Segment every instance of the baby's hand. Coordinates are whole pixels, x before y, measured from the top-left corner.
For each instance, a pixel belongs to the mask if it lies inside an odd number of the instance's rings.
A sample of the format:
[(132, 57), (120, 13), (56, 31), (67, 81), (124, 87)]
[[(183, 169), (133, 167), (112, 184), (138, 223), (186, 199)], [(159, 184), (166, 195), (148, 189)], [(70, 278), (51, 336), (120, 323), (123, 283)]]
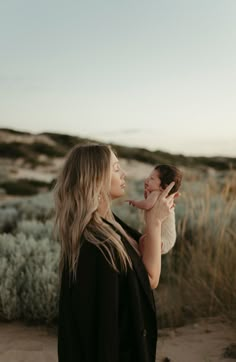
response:
[(124, 201), (129, 203), (129, 205), (136, 206), (136, 201), (134, 200), (126, 200)]

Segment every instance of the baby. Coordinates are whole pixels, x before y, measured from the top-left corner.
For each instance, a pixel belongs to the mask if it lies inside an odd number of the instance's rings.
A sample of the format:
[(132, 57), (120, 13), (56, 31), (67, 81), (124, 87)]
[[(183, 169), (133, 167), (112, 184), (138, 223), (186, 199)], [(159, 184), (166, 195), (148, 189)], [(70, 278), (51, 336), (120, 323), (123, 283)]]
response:
[[(148, 210), (153, 207), (161, 191), (163, 191), (173, 180), (175, 183), (169, 194), (174, 193), (178, 191), (181, 184), (182, 179), (182, 175), (181, 171), (174, 166), (170, 165), (157, 165), (151, 173), (146, 179), (144, 185), (144, 195), (145, 199), (138, 201), (132, 200), (128, 200), (129, 204), (134, 206), (140, 209)], [(174, 209), (173, 207), (170, 216), (165, 219), (162, 224), (161, 236), (162, 244), (162, 254), (166, 254), (172, 249), (174, 245), (176, 240), (176, 236), (175, 217)], [(143, 246), (144, 241), (145, 243), (145, 233), (140, 239), (140, 250), (142, 253)]]

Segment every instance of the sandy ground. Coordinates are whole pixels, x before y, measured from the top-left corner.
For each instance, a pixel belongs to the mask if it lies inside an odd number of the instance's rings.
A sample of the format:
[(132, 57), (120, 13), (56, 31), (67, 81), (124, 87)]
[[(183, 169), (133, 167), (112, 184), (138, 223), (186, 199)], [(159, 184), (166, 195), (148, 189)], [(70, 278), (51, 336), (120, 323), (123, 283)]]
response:
[[(159, 336), (157, 352), (157, 362), (163, 361), (163, 357), (168, 357), (171, 362), (213, 362), (218, 361), (231, 362), (236, 359), (227, 359), (222, 357), (224, 349), (231, 343), (236, 343), (236, 332), (234, 328), (227, 323), (219, 319), (213, 319), (209, 322), (203, 321), (193, 325), (190, 325), (175, 329), (163, 329), (159, 332)], [(54, 330), (39, 326), (34, 327), (15, 322), (13, 323), (0, 323), (0, 362), (57, 362), (57, 340)]]
[(174, 329), (163, 329), (159, 331), (159, 337), (157, 349), (157, 362), (162, 361), (164, 357), (168, 357), (171, 362), (205, 362), (226, 361), (231, 362), (236, 359), (223, 358), (224, 350), (230, 345), (236, 342), (236, 331), (235, 327), (231, 326), (222, 319), (218, 318), (211, 318), (213, 319), (199, 321), (198, 323)]

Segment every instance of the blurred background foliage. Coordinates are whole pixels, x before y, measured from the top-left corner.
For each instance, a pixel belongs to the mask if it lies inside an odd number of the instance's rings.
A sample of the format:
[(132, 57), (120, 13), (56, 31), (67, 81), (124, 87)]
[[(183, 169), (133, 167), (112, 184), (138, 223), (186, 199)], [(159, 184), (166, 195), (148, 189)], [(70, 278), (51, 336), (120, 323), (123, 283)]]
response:
[[(141, 199), (143, 195), (143, 179), (156, 163), (171, 163), (181, 168), (184, 176), (181, 188), (181, 197), (177, 200), (176, 213), (177, 241), (172, 251), (162, 257), (162, 270), (160, 284), (154, 292), (158, 310), (159, 327), (177, 326), (202, 317), (211, 317), (217, 315), (224, 315), (232, 322), (236, 322), (236, 275), (235, 271), (236, 249), (236, 159), (224, 158), (186, 157), (182, 155), (173, 155), (159, 151), (152, 152), (142, 149), (131, 148), (114, 145), (118, 155), (125, 164), (126, 171), (131, 171), (127, 184), (127, 196), (122, 200), (115, 201), (113, 211), (127, 223), (141, 231), (144, 225), (142, 212), (130, 206), (125, 202), (125, 198)], [(52, 192), (54, 181), (66, 153), (75, 144), (89, 141), (75, 137), (50, 133), (35, 135), (6, 129), (0, 131), (0, 289), (0, 320), (21, 320), (40, 323), (55, 323), (58, 317), (59, 275), (58, 269), (60, 244), (53, 235), (53, 221), (54, 213)]]
[[(158, 305), (159, 322), (161, 326), (180, 325), (189, 320), (220, 314), (225, 314), (231, 321), (236, 319), (236, 275), (235, 271), (236, 249), (236, 201), (235, 174), (232, 170), (226, 174), (212, 177), (197, 174), (195, 180), (190, 179), (192, 175), (187, 173), (181, 189), (181, 196), (177, 202), (176, 210), (177, 240), (175, 246), (170, 253), (162, 256), (162, 271), (160, 284), (155, 292), (156, 301)], [(22, 199), (8, 200), (0, 203), (0, 319), (5, 320), (20, 319), (45, 323), (56, 322), (58, 305), (58, 277), (59, 243), (53, 236), (53, 201), (51, 193), (43, 193), (38, 195)], [(126, 222), (141, 231), (143, 226), (143, 216), (141, 212), (130, 206), (122, 200), (118, 200), (113, 207), (114, 212)], [(130, 179), (128, 192), (129, 197), (141, 199), (143, 191), (143, 182)]]

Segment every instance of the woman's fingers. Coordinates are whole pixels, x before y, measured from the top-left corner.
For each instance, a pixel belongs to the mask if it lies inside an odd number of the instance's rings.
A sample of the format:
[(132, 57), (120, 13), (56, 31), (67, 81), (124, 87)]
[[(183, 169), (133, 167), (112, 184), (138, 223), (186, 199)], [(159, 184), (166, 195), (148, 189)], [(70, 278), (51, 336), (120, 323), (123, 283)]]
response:
[(176, 192), (176, 193), (170, 195), (166, 198), (168, 202), (168, 205), (169, 203), (171, 209), (175, 207), (176, 206), (175, 199), (179, 197), (180, 195), (181, 197), (181, 193), (180, 192)]
[(175, 194), (174, 192), (174, 198), (180, 197), (181, 195), (181, 193), (180, 192), (176, 192)]
[(170, 200), (171, 203), (173, 203), (175, 199), (179, 197), (181, 194), (179, 192), (175, 192), (177, 193), (172, 194), (165, 198), (168, 200)]
[[(173, 187), (175, 184), (175, 182), (171, 182), (160, 195), (160, 198), (167, 198), (168, 195), (170, 191)], [(171, 194), (170, 196), (172, 196)]]
[(167, 189), (163, 190), (157, 199), (154, 205), (151, 209), (146, 212), (146, 216), (147, 220), (152, 220), (149, 222), (153, 222), (153, 220), (159, 220), (163, 221), (168, 216), (175, 206), (175, 202), (174, 204), (175, 199), (178, 195), (177, 196), (177, 192), (172, 194), (168, 196), (169, 193), (175, 184), (175, 182), (171, 182), (166, 188)]

